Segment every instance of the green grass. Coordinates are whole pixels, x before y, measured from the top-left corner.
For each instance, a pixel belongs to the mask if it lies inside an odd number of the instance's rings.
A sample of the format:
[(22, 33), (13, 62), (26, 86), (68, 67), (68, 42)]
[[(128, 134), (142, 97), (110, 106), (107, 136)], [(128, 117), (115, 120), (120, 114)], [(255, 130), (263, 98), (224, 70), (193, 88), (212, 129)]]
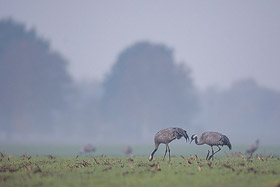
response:
[[(25, 153), (27, 153), (33, 157), (37, 155), (42, 156), (51, 155), (63, 157), (75, 157), (80, 151), (81, 146), (77, 145), (60, 145), (32, 144), (26, 145), (28, 144), (19, 145), (21, 144), (0, 144), (0, 152), (4, 152), (8, 155), (12, 154), (14, 155), (21, 156)], [(169, 145), (171, 150), (171, 155), (177, 156), (184, 155), (190, 156), (195, 154), (201, 157), (205, 157), (207, 152), (211, 148), (207, 145), (197, 146), (198, 145), (181, 142), (174, 142)], [(110, 156), (126, 156), (122, 151), (124, 145), (96, 145), (96, 150), (93, 154), (89, 154), (86, 156), (99, 156), (103, 155)], [(132, 145), (133, 150), (133, 154), (137, 156), (143, 156), (148, 157), (154, 148), (153, 143), (149, 145)], [(272, 154), (276, 156), (280, 157), (280, 146), (267, 146), (261, 145), (255, 154), (263, 155), (267, 155)], [(230, 152), (227, 147), (223, 147), (221, 151), (214, 156), (218, 157), (224, 157), (228, 154), (236, 152), (240, 152), (244, 153), (247, 146), (238, 145), (234, 145), (232, 150)], [(161, 144), (155, 156), (163, 156), (165, 149), (165, 145)]]
[(11, 155), (0, 158), (0, 186), (130, 186), (166, 186), (170, 187), (175, 186), (275, 186), (280, 185), (280, 158), (275, 158), (262, 156), (249, 159), (240, 154), (233, 154), (228, 157), (220, 157), (208, 162), (203, 158), (196, 159), (195, 155), (182, 158), (181, 156), (171, 157), (171, 163), (163, 161), (161, 157), (156, 156), (154, 161), (149, 162), (146, 157), (137, 156), (132, 158), (112, 156), (112, 157), (101, 156), (93, 157), (55, 157), (34, 156), (30, 157), (26, 155), (22, 156), (15, 156)]

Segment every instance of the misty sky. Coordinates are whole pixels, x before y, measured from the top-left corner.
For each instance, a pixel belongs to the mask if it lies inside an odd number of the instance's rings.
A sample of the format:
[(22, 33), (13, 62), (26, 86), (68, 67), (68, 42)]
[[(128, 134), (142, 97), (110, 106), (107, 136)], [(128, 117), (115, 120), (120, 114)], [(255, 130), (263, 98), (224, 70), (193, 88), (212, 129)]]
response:
[(52, 48), (59, 51), (66, 58), (70, 61), (69, 70), (76, 80), (101, 80), (109, 71), (119, 53), (125, 48), (138, 41), (147, 40), (158, 43), (163, 43), (174, 49), (176, 61), (186, 63), (191, 67), (196, 85), (203, 89), (215, 85), (224, 88), (228, 87), (234, 81), (238, 79), (252, 77), (256, 79), (261, 85), (280, 90), (280, 1), (275, 0), (227, 1), (150, 1), (146, 0), (136, 1), (131, 0), (105, 1), (98, 1), (50, 0), (46, 1), (40, 0), (0, 0), (0, 19), (10, 17), (17, 21), (27, 24), (29, 28), (35, 28), (42, 38), (50, 40)]

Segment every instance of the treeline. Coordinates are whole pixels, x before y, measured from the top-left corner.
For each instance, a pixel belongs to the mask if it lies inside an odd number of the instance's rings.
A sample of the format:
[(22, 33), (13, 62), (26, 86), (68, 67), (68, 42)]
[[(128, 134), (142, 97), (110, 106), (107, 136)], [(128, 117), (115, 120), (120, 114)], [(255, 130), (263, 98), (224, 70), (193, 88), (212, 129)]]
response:
[(75, 83), (67, 71), (68, 61), (58, 53), (50, 50), (49, 42), (38, 37), (35, 30), (27, 30), (23, 24), (16, 23), (12, 20), (1, 20), (0, 26), (0, 140), (7, 141), (66, 142), (70, 143), (79, 142), (116, 143), (133, 142), (144, 143), (153, 141), (153, 135), (159, 129), (171, 126), (180, 126), (198, 133), (205, 130), (216, 130), (222, 131), (233, 137), (233, 141), (247, 142), (239, 137), (249, 135), (252, 139), (264, 137), (268, 143), (279, 139), (275, 131), (279, 131), (280, 111), (280, 96), (279, 92), (261, 86), (253, 80), (241, 80), (232, 85), (230, 89), (223, 91), (212, 89), (202, 92), (197, 89), (191, 76), (191, 71), (189, 67), (175, 62), (172, 49), (160, 44), (155, 44), (148, 42), (139, 42), (130, 46), (121, 53), (104, 81), (89, 83)]
[(72, 86), (72, 79), (66, 70), (67, 62), (60, 54), (50, 51), (49, 42), (39, 38), (34, 30), (27, 31), (23, 24), (16, 23), (11, 20), (2, 20), (0, 23), (0, 108), (0, 122), (1, 136), (5, 136), (9, 139), (14, 139), (28, 138), (30, 134), (34, 135), (39, 133), (46, 134), (53, 132), (62, 112), (70, 106), (67, 100), (71, 95)]

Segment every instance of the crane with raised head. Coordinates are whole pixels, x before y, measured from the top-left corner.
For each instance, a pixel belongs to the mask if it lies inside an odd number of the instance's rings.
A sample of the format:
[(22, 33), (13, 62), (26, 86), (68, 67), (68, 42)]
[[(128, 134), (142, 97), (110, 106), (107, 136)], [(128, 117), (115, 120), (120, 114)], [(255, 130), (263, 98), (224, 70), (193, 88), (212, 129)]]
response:
[[(206, 144), (210, 146), (212, 150), (212, 154), (209, 158), (209, 154), (210, 152), (208, 149), (208, 153), (206, 157), (206, 160), (210, 160), (212, 157), (212, 161), (214, 155), (221, 150), (220, 146), (224, 146), (224, 145), (228, 146), (228, 147), (230, 151), (232, 147), (229, 139), (227, 136), (222, 134), (218, 132), (206, 132), (202, 133), (199, 139), (199, 141), (196, 134), (193, 134), (191, 137), (191, 144), (194, 139), (197, 145), (201, 145)], [(217, 146), (218, 148), (218, 149), (215, 153), (213, 147), (213, 146)]]
[(247, 148), (246, 153), (251, 155), (249, 156), (251, 157), (252, 156), (254, 152), (258, 149), (259, 145), (259, 140), (260, 139), (256, 140), (256, 142)]
[(186, 143), (187, 142), (189, 138), (186, 131), (183, 129), (175, 127), (172, 128), (168, 128), (161, 130), (155, 134), (154, 141), (155, 145), (155, 149), (153, 151), (150, 155), (149, 157), (149, 161), (152, 161), (153, 159), (153, 157), (158, 148), (161, 143), (166, 145), (166, 148), (165, 153), (163, 159), (164, 160), (168, 150), (169, 156), (169, 163), (170, 161), (170, 149), (168, 144), (172, 141), (176, 139), (181, 139), (179, 138), (183, 137), (186, 139)]

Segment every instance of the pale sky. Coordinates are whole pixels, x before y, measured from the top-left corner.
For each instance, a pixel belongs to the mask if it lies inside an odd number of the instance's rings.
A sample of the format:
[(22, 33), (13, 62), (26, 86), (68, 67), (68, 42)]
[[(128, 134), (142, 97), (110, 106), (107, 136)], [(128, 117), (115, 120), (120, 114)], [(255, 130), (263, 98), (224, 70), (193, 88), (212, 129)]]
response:
[(192, 70), (192, 76), (197, 86), (202, 89), (215, 85), (222, 88), (228, 88), (233, 81), (244, 78), (254, 78), (262, 85), (280, 91), (280, 0), (239, 0), (229, 1), (221, 0), (197, 1), (180, 1), (174, 0), (170, 1), (132, 0), (102, 0), (98, 1), (90, 0), (77, 1), (69, 0), (0, 0), (0, 19), (10, 17), (17, 21), (27, 24), (28, 28), (35, 28), (38, 34), (51, 42), (51, 47), (61, 53), (70, 63), (69, 70), (75, 79), (85, 81), (102, 80), (111, 67), (119, 53), (127, 47), (138, 41), (146, 40), (158, 43), (162, 43), (173, 49), (176, 61), (186, 63)]

